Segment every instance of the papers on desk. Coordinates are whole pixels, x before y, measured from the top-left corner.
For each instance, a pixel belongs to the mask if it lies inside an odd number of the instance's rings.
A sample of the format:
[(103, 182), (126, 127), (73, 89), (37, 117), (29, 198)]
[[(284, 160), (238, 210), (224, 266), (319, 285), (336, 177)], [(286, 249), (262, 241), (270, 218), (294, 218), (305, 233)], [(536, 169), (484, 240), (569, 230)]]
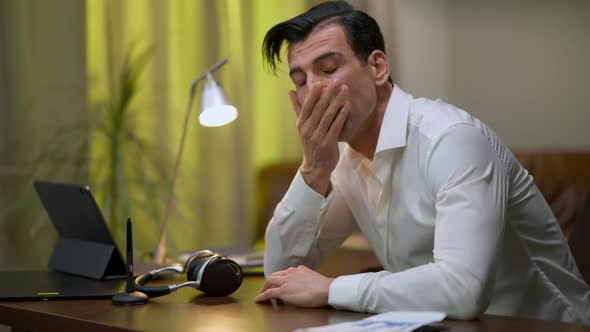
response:
[(441, 312), (418, 312), (398, 311), (379, 314), (362, 320), (335, 324), (315, 327), (294, 330), (297, 332), (369, 332), (406, 332), (413, 331), (423, 326), (433, 323), (441, 321), (445, 318), (446, 314)]

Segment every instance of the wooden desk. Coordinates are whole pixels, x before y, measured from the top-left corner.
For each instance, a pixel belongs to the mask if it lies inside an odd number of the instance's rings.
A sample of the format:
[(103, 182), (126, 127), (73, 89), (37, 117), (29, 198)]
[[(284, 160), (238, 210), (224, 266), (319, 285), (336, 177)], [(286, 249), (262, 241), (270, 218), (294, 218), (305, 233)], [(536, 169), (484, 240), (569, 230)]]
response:
[[(304, 309), (281, 305), (259, 304), (254, 303), (253, 299), (262, 286), (264, 279), (260, 276), (248, 276), (239, 290), (230, 297), (210, 298), (200, 296), (198, 292), (191, 289), (183, 289), (171, 295), (151, 300), (146, 306), (115, 306), (108, 300), (68, 301), (0, 302), (0, 323), (20, 328), (36, 331), (58, 330), (69, 331), (205, 331), (288, 331), (298, 328), (361, 319), (370, 315), (365, 314), (333, 310), (329, 308), (319, 309)], [(491, 317), (478, 321), (443, 321), (443, 325), (453, 332), (498, 331), (547, 331), (590, 332), (590, 327), (551, 322), (500, 317)]]
[[(292, 331), (293, 329), (361, 319), (370, 316), (366, 314), (334, 310), (330, 308), (316, 309), (304, 309), (281, 305), (259, 304), (254, 303), (254, 298), (262, 287), (264, 280), (263, 276), (247, 276), (240, 289), (229, 297), (211, 298), (201, 296), (199, 292), (192, 289), (182, 289), (173, 294), (152, 300), (146, 305), (125, 307), (112, 305), (110, 300), (62, 301), (0, 302), (0, 324), (36, 331), (58, 330), (69, 331), (226, 331)], [(441, 323), (451, 332), (500, 331), (531, 331), (540, 332), (547, 331), (590, 332), (590, 326), (571, 325), (562, 323), (502, 317), (487, 317), (479, 321), (458, 321), (448, 320)], [(353, 252), (343, 252), (337, 260), (344, 259), (358, 262), (363, 253)], [(361, 261), (368, 265), (372, 264), (371, 257)], [(340, 268), (350, 268), (351, 264), (340, 264)], [(323, 270), (332, 270), (331, 265), (324, 265)]]

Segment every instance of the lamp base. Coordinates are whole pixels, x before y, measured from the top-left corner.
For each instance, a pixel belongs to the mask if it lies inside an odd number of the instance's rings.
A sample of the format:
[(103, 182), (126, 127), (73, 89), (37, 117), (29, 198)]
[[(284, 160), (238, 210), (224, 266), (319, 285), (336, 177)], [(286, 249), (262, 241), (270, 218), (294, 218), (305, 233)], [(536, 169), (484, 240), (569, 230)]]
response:
[(122, 305), (137, 305), (146, 304), (149, 299), (147, 295), (143, 293), (138, 291), (134, 291), (129, 293), (128, 292), (116, 294), (112, 299), (113, 304)]

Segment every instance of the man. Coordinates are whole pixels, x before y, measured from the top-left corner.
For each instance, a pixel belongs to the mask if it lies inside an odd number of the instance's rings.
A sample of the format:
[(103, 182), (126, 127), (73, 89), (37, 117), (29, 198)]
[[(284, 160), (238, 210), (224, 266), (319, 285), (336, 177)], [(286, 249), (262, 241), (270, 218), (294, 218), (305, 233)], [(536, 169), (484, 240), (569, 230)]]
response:
[[(382, 34), (372, 18), (343, 2), (329, 2), (318, 5), (305, 13), (271, 28), (264, 39), (263, 54), (271, 68), (275, 70), (283, 42), (288, 46), (289, 74), (296, 87), (289, 95), (297, 117), (297, 126), (304, 150), (302, 164), (282, 202), (278, 205), (266, 231), (265, 273), (267, 278), (257, 303), (276, 299), (303, 307), (331, 306), (335, 308), (376, 313), (394, 310), (440, 310), (455, 318), (471, 319), (485, 313), (589, 323), (590, 289), (582, 280), (558, 224), (530, 176), (490, 128), (465, 112), (440, 100), (415, 99), (391, 82)], [(325, 256), (336, 248), (357, 228), (364, 233), (385, 270), (330, 279), (312, 270)]]

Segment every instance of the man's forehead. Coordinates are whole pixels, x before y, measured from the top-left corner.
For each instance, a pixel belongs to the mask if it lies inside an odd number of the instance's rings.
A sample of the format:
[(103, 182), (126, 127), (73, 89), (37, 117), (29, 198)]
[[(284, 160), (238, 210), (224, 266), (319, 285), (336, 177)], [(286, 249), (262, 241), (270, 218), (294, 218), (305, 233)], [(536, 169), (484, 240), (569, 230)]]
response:
[(307, 59), (312, 62), (315, 57), (327, 52), (340, 53), (346, 52), (345, 48), (349, 48), (343, 28), (340, 25), (334, 24), (312, 32), (305, 40), (296, 43), (290, 44), (287, 49), (287, 57), (290, 67), (293, 61), (297, 62)]

